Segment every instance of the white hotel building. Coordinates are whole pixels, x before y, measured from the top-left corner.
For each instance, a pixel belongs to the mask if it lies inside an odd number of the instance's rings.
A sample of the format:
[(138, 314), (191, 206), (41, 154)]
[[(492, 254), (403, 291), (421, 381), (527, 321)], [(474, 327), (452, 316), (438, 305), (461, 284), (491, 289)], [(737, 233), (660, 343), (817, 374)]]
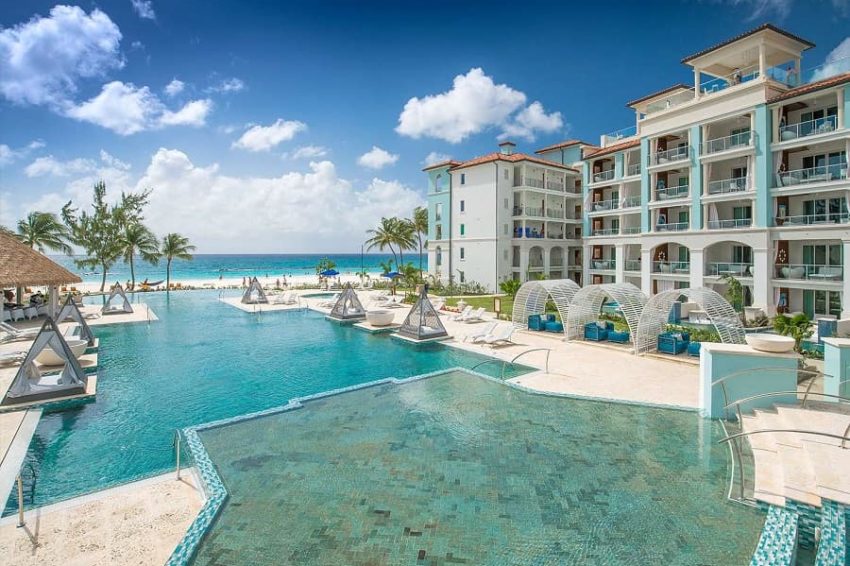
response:
[[(631, 282), (649, 295), (676, 287), (708, 286), (723, 292), (722, 275), (732, 274), (746, 286), (746, 302), (772, 315), (778, 309), (818, 316), (846, 314), (844, 296), (850, 297), (850, 276), (845, 272), (844, 257), (850, 258), (850, 224), (847, 155), (850, 151), (850, 72), (815, 81), (801, 72), (802, 54), (814, 44), (770, 25), (766, 25), (683, 59), (693, 72), (693, 85), (680, 84), (629, 103), (636, 114), (636, 125), (628, 131), (601, 136), (600, 148), (574, 141), (537, 151), (539, 158), (513, 154), (509, 145), (503, 158), (488, 156), (463, 163), (451, 162), (429, 167), (429, 214), (443, 213), (429, 234), (429, 269), (444, 280), (474, 280), (493, 290), (506, 276), (524, 280), (541, 272), (550, 278), (567, 277), (585, 283)], [(565, 182), (563, 191), (545, 188), (550, 175)]]

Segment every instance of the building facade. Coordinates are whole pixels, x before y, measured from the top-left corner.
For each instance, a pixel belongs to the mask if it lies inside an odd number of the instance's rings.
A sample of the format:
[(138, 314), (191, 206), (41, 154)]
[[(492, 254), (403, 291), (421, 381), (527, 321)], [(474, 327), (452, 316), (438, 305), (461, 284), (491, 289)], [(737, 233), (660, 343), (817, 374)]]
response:
[[(449, 194), (428, 195), (432, 215), (439, 201), (451, 216), (451, 241), (446, 244), (430, 235), (429, 253), (448, 250), (453, 270), (492, 289), (502, 278), (567, 277), (585, 283), (631, 282), (649, 295), (679, 287), (709, 286), (724, 293), (729, 275), (739, 280), (745, 288), (745, 303), (766, 312), (804, 312), (810, 316), (842, 316), (850, 287), (844, 259), (850, 257), (850, 221), (847, 155), (850, 150), (850, 72), (821, 78), (822, 73), (801, 73), (802, 57), (812, 43), (771, 25), (766, 25), (683, 59), (694, 75), (693, 85), (679, 84), (627, 104), (637, 114), (635, 127), (602, 136), (598, 148), (575, 140), (537, 151), (538, 158), (553, 163), (552, 168), (533, 161), (495, 162), (506, 170), (497, 175), (492, 161), (442, 164), (440, 171), (449, 177)], [(561, 173), (567, 186), (565, 194), (548, 191), (539, 172)], [(473, 183), (459, 187), (458, 173)], [(572, 171), (581, 168), (581, 179)], [(549, 238), (565, 234), (565, 240)]]

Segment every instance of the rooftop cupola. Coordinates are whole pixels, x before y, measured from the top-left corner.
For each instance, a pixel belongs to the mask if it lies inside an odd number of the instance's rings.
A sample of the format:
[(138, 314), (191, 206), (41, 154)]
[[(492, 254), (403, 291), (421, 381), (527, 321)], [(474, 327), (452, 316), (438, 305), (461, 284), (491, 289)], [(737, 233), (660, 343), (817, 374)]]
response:
[(499, 143), (500, 153), (504, 155), (511, 155), (515, 152), (516, 145), (514, 142), (508, 141), (504, 141)]

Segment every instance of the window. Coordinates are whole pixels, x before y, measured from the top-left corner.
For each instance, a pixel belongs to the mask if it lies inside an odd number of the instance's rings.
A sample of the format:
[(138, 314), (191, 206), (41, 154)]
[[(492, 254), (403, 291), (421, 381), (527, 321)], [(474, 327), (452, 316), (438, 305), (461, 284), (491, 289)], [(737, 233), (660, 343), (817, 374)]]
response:
[(688, 263), (690, 260), (689, 248), (682, 246), (678, 246), (678, 262)]
[(733, 220), (750, 220), (752, 216), (751, 215), (751, 206), (734, 206), (733, 209)]
[(837, 105), (823, 109), (816, 110), (809, 112), (805, 112), (800, 115), (801, 129), (801, 135), (810, 135), (814, 133), (820, 133), (818, 130), (827, 123), (831, 123), (834, 129), (836, 127), (837, 109)]
[(752, 264), (752, 249), (748, 246), (744, 246), (736, 245), (732, 247), (732, 262), (738, 264)]
[(746, 178), (747, 174), (747, 167), (736, 167), (732, 168), (731, 177), (734, 179)]
[(465, 173), (462, 173), (460, 177), (460, 183), (461, 185), (465, 185)]
[(442, 228), (441, 224), (437, 224), (436, 226), (435, 224), (435, 239), (437, 240), (441, 240), (442, 238)]
[(615, 234), (619, 233), (619, 228), (620, 224), (619, 219), (612, 219), (611, 222), (611, 229), (613, 234)]
[(510, 179), (509, 178), (509, 173), (508, 169), (504, 169), (503, 172), (503, 178), (506, 180)]
[(804, 201), (804, 213), (808, 222), (837, 222), (847, 217), (847, 202), (845, 197), (836, 197), (838, 198), (819, 199), (815, 199)]
[(506, 197), (503, 201), (503, 208), (507, 210), (508, 208), (509, 210), (509, 201)]
[(460, 228), (459, 226), (460, 232), (460, 236), (464, 236), (465, 234), (465, 224), (460, 224)]
[[(814, 181), (823, 180), (836, 180), (840, 178), (840, 173), (842, 168), (846, 163), (846, 152), (843, 151), (824, 154), (813, 155), (804, 157), (802, 161), (803, 169), (808, 170), (804, 174), (806, 179), (815, 176), (822, 176), (822, 179), (817, 178), (813, 179)], [(825, 177), (827, 173), (831, 174), (829, 178)]]
[(465, 212), (465, 202), (464, 200), (460, 200), (460, 211), (461, 213)]
[(683, 224), (688, 224), (689, 222), (689, 211), (680, 211), (678, 214), (678, 223)]
[(465, 248), (461, 247), (460, 249), (459, 247), (459, 257), (461, 260), (465, 260)]
[(750, 130), (749, 126), (744, 128), (731, 129), (730, 134), (730, 146), (735, 147), (743, 145), (748, 145), (750, 142)]
[(831, 244), (829, 245), (803, 245), (803, 263), (808, 265), (829, 266), (843, 266), (842, 255), (842, 244)]
[(503, 250), (503, 260), (506, 261), (508, 260), (508, 257), (509, 253), (507, 249)]
[(437, 267), (443, 266), (442, 265), (442, 251), (441, 247), (437, 247), (435, 253), (435, 262)]
[(441, 221), (442, 217), (443, 205), (442, 203), (436, 203), (435, 206), (435, 212), (434, 217), (435, 221)]
[(436, 192), (440, 192), (442, 189), (442, 185), (443, 181), (442, 174), (438, 174), (436, 177), (434, 185), (435, 191)]
[(465, 283), (465, 273), (466, 272), (458, 270), (459, 275), (459, 279), (460, 283)]

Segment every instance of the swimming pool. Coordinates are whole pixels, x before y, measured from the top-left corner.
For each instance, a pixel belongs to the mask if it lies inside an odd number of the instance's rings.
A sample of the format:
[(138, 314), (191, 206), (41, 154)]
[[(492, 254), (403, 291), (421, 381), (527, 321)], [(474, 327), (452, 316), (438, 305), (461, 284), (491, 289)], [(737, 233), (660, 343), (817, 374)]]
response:
[[(96, 402), (68, 410), (43, 415), (27, 454), (38, 475), (34, 497), (36, 506), (169, 470), (174, 466), (172, 439), (176, 429), (285, 404), (291, 398), (388, 377), (404, 377), (452, 367), (471, 367), (488, 358), (439, 345), (416, 347), (325, 321), (320, 313), (304, 310), (250, 314), (217, 301), (218, 292), (193, 291), (170, 294), (153, 293), (140, 296), (160, 318), (159, 322), (93, 328), (100, 341), (98, 390)], [(500, 364), (486, 364), (479, 370), (500, 373)], [(12, 512), (17, 501), (11, 496), (6, 512)]]
[(727, 500), (729, 449), (716, 443), (723, 435), (721, 425), (688, 412), (560, 398), (534, 394), (466, 373), (454, 371), (400, 384), (384, 384), (309, 401), (302, 408), (200, 431), (200, 437), (230, 496), (199, 549), (194, 563), (202, 566), (252, 564), (682, 564), (748, 564), (764, 522), (763, 512)]

